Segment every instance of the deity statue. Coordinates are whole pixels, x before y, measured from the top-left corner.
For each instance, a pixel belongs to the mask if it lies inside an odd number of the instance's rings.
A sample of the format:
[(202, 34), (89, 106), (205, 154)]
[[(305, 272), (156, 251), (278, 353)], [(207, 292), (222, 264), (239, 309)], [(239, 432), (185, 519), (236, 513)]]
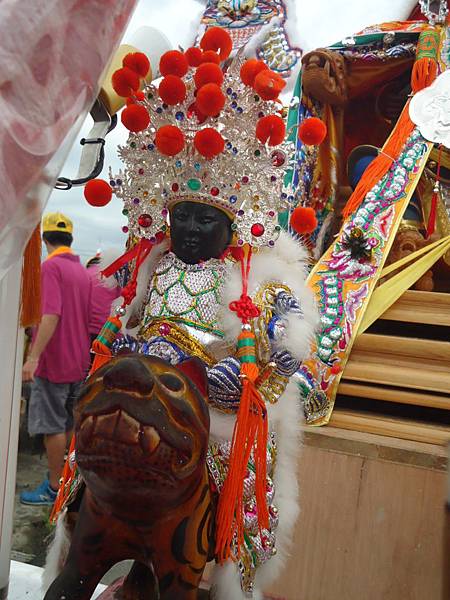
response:
[[(55, 600), (63, 590), (68, 600), (85, 599), (110, 563), (132, 557), (136, 562), (117, 597), (130, 599), (153, 598), (187, 600), (196, 598), (206, 560), (215, 560), (211, 595), (218, 600), (260, 598), (262, 589), (280, 573), (298, 512), (297, 458), (299, 454), (302, 412), (295, 376), (315, 329), (317, 318), (312, 295), (305, 285), (308, 257), (302, 245), (281, 229), (277, 214), (285, 208), (287, 193), (282, 184), (292, 144), (285, 141), (285, 126), (277, 104), (279, 78), (259, 61), (236, 58), (224, 73), (217, 64), (202, 63), (195, 69), (186, 55), (174, 50), (162, 56), (160, 70), (164, 77), (158, 88), (146, 85), (140, 104), (150, 114), (150, 121), (142, 130), (131, 132), (127, 144), (118, 151), (126, 169), (109, 179), (113, 192), (123, 200), (129, 238), (128, 252), (103, 272), (121, 277), (122, 301), (94, 345), (101, 367), (89, 378), (78, 407), (77, 440), (60, 490), (58, 528), (64, 528), (74, 503), (79, 503), (81, 490), (86, 487), (67, 560), (56, 540), (50, 553), (63, 568), (47, 593), (46, 600)], [(211, 28), (201, 41), (201, 49), (226, 60), (224, 31)], [(92, 556), (103, 557), (100, 565), (80, 558), (89, 541)], [(106, 467), (94, 458), (109, 439)], [(76, 594), (64, 582), (76, 572)], [(106, 415), (102, 434), (97, 432), (100, 415)], [(99, 537), (99, 521), (107, 534)], [(144, 460), (136, 451), (141, 443)], [(50, 583), (58, 569), (47, 576)], [(145, 462), (144, 476), (138, 466)]]

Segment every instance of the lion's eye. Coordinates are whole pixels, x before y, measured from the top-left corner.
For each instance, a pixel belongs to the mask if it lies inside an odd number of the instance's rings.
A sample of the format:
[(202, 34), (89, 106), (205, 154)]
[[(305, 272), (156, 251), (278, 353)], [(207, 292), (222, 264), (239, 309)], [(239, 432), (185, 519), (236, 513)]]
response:
[(181, 390), (183, 386), (183, 382), (177, 377), (173, 375), (167, 373), (161, 375), (159, 379), (162, 384), (170, 391), (177, 392)]

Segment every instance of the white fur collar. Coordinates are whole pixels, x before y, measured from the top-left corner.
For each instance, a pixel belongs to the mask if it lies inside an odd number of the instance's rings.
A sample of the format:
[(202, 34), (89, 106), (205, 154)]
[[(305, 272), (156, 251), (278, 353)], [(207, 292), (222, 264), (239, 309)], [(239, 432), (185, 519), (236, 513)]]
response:
[[(318, 323), (318, 316), (312, 292), (305, 284), (307, 272), (308, 255), (303, 246), (283, 231), (275, 247), (271, 249), (267, 248), (253, 255), (249, 277), (249, 295), (253, 296), (264, 283), (277, 282), (287, 285), (299, 302), (303, 313), (303, 317), (293, 313), (287, 316), (286, 336), (283, 340), (283, 347), (290, 351), (292, 355), (301, 361), (306, 355), (310, 346), (310, 342)], [(236, 314), (230, 311), (228, 307), (230, 302), (239, 299), (242, 292), (242, 279), (239, 265), (235, 265), (231, 271), (224, 288), (222, 298), (222, 309), (220, 317), (220, 325), (226, 336), (231, 341), (236, 341), (241, 329), (241, 324)]]

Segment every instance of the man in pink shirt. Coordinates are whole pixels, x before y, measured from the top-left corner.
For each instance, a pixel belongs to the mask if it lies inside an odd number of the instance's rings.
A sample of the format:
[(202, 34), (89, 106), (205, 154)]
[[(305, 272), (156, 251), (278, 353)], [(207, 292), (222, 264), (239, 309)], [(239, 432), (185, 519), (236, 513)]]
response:
[(111, 306), (113, 302), (120, 294), (121, 289), (118, 284), (111, 286), (102, 281), (100, 273), (100, 257), (98, 254), (85, 264), (92, 282), (91, 312), (90, 317), (90, 328), (91, 342), (93, 342), (111, 314)]
[(23, 381), (33, 380), (28, 413), (28, 427), (30, 435), (43, 434), (48, 459), (49, 477), (35, 490), (21, 493), (21, 503), (35, 505), (52, 504), (56, 497), (65, 453), (73, 428), (73, 407), (80, 387), (88, 372), (90, 360), (90, 345), (89, 324), (91, 305), (92, 282), (85, 268), (81, 265), (80, 260), (71, 250), (73, 225), (70, 219), (60, 213), (52, 213), (44, 216), (42, 225), (44, 242), (49, 255), (42, 265), (41, 282), (42, 294), (41, 321), (33, 341), (30, 354), (23, 368)]

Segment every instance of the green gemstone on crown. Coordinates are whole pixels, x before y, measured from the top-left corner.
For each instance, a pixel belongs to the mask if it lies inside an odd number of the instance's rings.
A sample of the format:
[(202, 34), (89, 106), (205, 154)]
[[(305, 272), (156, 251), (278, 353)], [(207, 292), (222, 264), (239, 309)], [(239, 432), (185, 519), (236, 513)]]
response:
[(192, 178), (188, 180), (187, 184), (190, 190), (194, 191), (198, 191), (201, 187), (201, 182), (200, 180), (195, 178)]

